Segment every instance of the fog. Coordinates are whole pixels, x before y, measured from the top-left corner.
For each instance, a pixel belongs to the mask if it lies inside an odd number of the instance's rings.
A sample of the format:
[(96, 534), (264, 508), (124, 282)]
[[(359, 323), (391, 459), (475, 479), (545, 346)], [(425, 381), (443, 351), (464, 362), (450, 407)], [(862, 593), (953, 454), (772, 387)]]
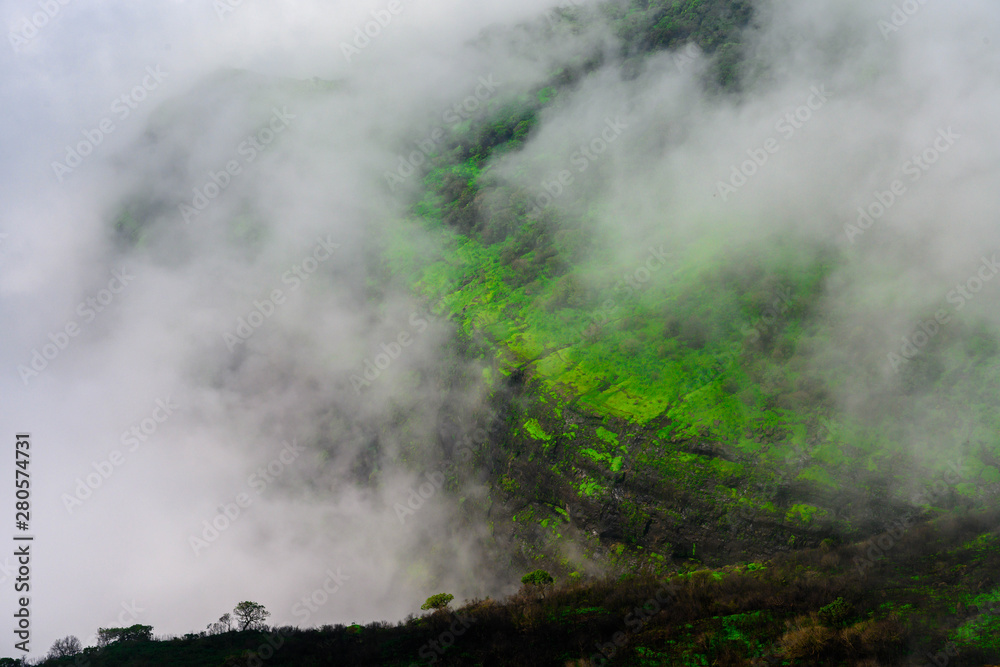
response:
[[(390, 259), (402, 249), (433, 257), (436, 241), (406, 216), (419, 176), (388, 186), (403, 154), (455, 120), (456, 103), (508, 99), (545, 83), (560, 64), (600, 52), (607, 62), (548, 107), (523, 151), (496, 160), (496, 173), (540, 197), (563, 169), (575, 176), (551, 205), (568, 217), (588, 209), (614, 261), (626, 266), (649, 247), (665, 243), (679, 256), (705, 239), (726, 238), (723, 253), (763, 253), (770, 243), (797, 243), (805, 260), (830, 251), (839, 258), (819, 307), (830, 334), (809, 360), (813, 372), (834, 376), (837, 408), (864, 421), (874, 409), (899, 412), (897, 428), (919, 459), (948, 459), (959, 444), (936, 441), (940, 420), (962, 419), (986, 439), (988, 416), (962, 407), (961, 393), (977, 391), (972, 380), (958, 385), (947, 416), (928, 411), (926, 396), (907, 394), (892, 353), (940, 310), (946, 345), (960, 346), (977, 323), (997, 326), (997, 286), (987, 282), (969, 298), (952, 296), (1000, 246), (994, 196), (998, 162), (997, 7), (983, 2), (925, 4), (890, 32), (892, 3), (773, 1), (758, 7), (742, 91), (733, 95), (706, 84), (712, 59), (696, 50), (654, 55), (624, 74), (612, 32), (595, 19), (581, 31), (551, 30), (550, 2), (402, 3), (360, 2), (193, 3), (182, 0), (145, 7), (116, 2), (69, 3), (27, 38), (23, 22), (37, 6), (0, 5), (14, 38), (0, 65), (4, 151), (0, 160), (1, 434), (31, 433), (33, 657), (70, 633), (92, 646), (97, 627), (150, 624), (156, 635), (198, 632), (243, 599), (271, 609), (270, 623), (306, 626), (402, 618), (439, 590), (463, 599), (511, 590), (491, 548), (488, 527), (462, 522), (456, 499), (435, 490), (412, 516), (397, 511), (413, 490), (440, 479), (442, 430), (470, 433), (491, 419), (478, 362), (456, 352), (450, 321), (394, 279)], [(385, 23), (366, 44), (356, 36), (374, 13)], [(374, 379), (358, 382), (380, 353), (394, 358)], [(870, 212), (881, 196), (884, 213), (859, 227), (859, 207)], [(13, 445), (0, 462), (4, 480), (13, 477)], [(601, 154), (576, 153), (598, 136), (607, 143)], [(0, 585), (12, 586), (14, 559), (6, 559)], [(143, 226), (114, 230), (124, 211)], [(0, 647), (13, 654), (6, 628)]]
[[(927, 481), (913, 470), (958, 463), (978, 448), (995, 443), (995, 399), (984, 398), (995, 384), (989, 352), (997, 326), (997, 251), (1000, 247), (992, 190), (997, 182), (996, 127), (988, 111), (997, 103), (997, 9), (974, 2), (945, 6), (911, 3), (897, 12), (891, 3), (766, 3), (760, 5), (751, 31), (741, 93), (723, 94), (703, 85), (712, 62), (692, 47), (651, 57), (630, 77), (608, 67), (544, 112), (542, 127), (527, 148), (500, 163), (499, 172), (536, 193), (536, 201), (545, 205), (561, 171), (573, 179), (549, 206), (570, 216), (595, 216), (604, 262), (631, 272), (651, 248), (663, 244), (681, 267), (709, 259), (749, 270), (747, 258), (774, 256), (776, 248), (793, 249), (803, 267), (812, 262), (833, 263), (819, 302), (810, 304), (820, 333), (811, 341), (803, 374), (824, 379), (836, 412), (902, 442), (907, 454), (895, 462), (859, 460), (858, 465), (895, 480), (899, 493), (909, 495)], [(600, 155), (579, 150), (584, 143), (600, 149), (605, 120), (618, 117), (624, 128)], [(956, 359), (978, 345), (987, 356), (970, 372), (956, 372)], [(593, 285), (613, 284), (615, 271), (595, 270)], [(963, 478), (972, 485), (998, 481), (995, 469), (982, 479)], [(653, 283), (671, 281), (670, 271), (653, 275)], [(943, 374), (945, 392), (928, 387)]]

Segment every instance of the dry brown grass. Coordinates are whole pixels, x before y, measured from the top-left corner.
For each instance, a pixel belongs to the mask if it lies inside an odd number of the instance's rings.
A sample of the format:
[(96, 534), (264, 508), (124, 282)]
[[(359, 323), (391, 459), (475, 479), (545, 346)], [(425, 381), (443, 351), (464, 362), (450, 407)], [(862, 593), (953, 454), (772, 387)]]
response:
[(857, 623), (845, 629), (840, 633), (843, 644), (851, 653), (865, 655), (884, 655), (894, 653), (905, 641), (905, 629), (894, 615), (878, 621), (868, 620)]
[(779, 640), (779, 645), (784, 656), (791, 659), (799, 659), (817, 656), (831, 650), (837, 638), (837, 632), (820, 624), (814, 613), (806, 616), (800, 616), (787, 623), (788, 630)]

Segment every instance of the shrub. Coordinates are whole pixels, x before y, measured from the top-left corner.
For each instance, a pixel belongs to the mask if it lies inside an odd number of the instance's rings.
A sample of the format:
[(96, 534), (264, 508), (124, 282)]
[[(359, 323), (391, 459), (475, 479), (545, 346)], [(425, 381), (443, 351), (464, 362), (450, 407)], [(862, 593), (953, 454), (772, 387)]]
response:
[(789, 624), (789, 630), (779, 639), (779, 644), (785, 657), (793, 660), (798, 659), (817, 656), (828, 650), (836, 636), (835, 632), (829, 628), (816, 624), (816, 619), (808, 617), (799, 617)]
[(102, 647), (119, 642), (148, 641), (152, 641), (152, 626), (137, 624), (126, 628), (99, 628), (97, 636), (98, 646)]
[(550, 574), (544, 570), (539, 569), (523, 576), (521, 580), (522, 584), (529, 585), (544, 585), (551, 584), (555, 581)]
[(422, 610), (436, 610), (445, 608), (454, 599), (454, 595), (443, 593), (430, 596), (421, 607)]
[(905, 629), (894, 616), (879, 620), (868, 620), (857, 623), (842, 631), (842, 641), (850, 651), (866, 655), (874, 655), (882, 657), (888, 657), (900, 655), (905, 647), (906, 639)]
[(850, 614), (851, 610), (850, 605), (841, 597), (839, 597), (831, 603), (821, 608), (818, 613), (819, 618), (822, 623), (828, 626), (835, 627), (842, 625)]

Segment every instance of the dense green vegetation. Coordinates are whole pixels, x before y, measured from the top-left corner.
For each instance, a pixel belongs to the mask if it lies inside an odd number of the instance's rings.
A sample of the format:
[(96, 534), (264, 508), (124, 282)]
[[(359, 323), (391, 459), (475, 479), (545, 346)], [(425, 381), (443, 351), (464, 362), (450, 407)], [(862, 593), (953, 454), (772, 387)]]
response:
[[(702, 556), (720, 562), (741, 552), (765, 555), (777, 549), (817, 544), (826, 537), (857, 538), (882, 529), (912, 506), (952, 508), (982, 503), (983, 489), (1000, 482), (995, 429), (970, 433), (951, 416), (972, 409), (979, 424), (995, 424), (997, 417), (983, 386), (1000, 388), (995, 332), (980, 331), (981, 344), (968, 345), (976, 321), (958, 323), (901, 376), (902, 393), (873, 391), (870, 417), (849, 416), (836, 406), (831, 396), (860, 381), (850, 373), (866, 372), (885, 360), (864, 358), (817, 361), (817, 350), (851, 350), (836, 322), (820, 308), (830, 274), (852, 261), (835, 248), (788, 236), (765, 239), (748, 248), (709, 233), (696, 241), (653, 240), (628, 264), (617, 258), (590, 210), (568, 214), (497, 175), (493, 165), (529, 138), (541, 109), (559, 99), (570, 84), (559, 85), (557, 72), (550, 87), (494, 107), (478, 122), (457, 129), (448, 148), (429, 161), (411, 216), (414, 227), (437, 236), (437, 255), (415, 257), (405, 233), (387, 241), (384, 253), (395, 280), (447, 309), (488, 368), (483, 380), (495, 394), (513, 390), (518, 395), (497, 438), (504, 444), (484, 453), (504, 470), (489, 501), (507, 505), (510, 516), (495, 521), (495, 532), (515, 534), (545, 560), (561, 540), (597, 535), (589, 551), (631, 564), (692, 553), (700, 543)], [(692, 40), (709, 50), (735, 39), (750, 16), (743, 3), (632, 3), (607, 9), (635, 55)], [(910, 423), (935, 419), (933, 454), (914, 457)], [(916, 478), (927, 490), (959, 468), (946, 493), (915, 493), (905, 483)], [(562, 559), (557, 565), (568, 574), (580, 566)]]
[[(486, 515), (496, 544), (516, 544), (521, 555), (499, 566), (512, 572), (545, 566), (525, 578), (521, 593), (505, 600), (475, 600), (451, 611), (451, 594), (432, 595), (423, 607), (433, 613), (399, 623), (191, 635), (168, 641), (116, 642), (87, 654), (93, 665), (171, 664), (250, 665), (264, 645), (276, 645), (266, 664), (372, 664), (587, 665), (600, 650), (621, 665), (901, 664), (906, 656), (945, 653), (951, 665), (978, 665), (999, 654), (997, 514), (975, 514), (1000, 481), (995, 399), (1000, 383), (997, 335), (970, 317), (952, 326), (902, 374), (900, 393), (873, 398), (870, 417), (845, 416), (831, 396), (858, 379), (849, 371), (877, 363), (861, 356), (816, 364), (816, 350), (845, 350), (870, 332), (849, 331), (839, 348), (833, 344), (842, 333), (819, 309), (831, 274), (852, 261), (832, 248), (790, 237), (771, 238), (747, 250), (719, 235), (681, 242), (651, 240), (649, 248), (625, 263), (612, 252), (591, 209), (570, 216), (499, 176), (493, 166), (531, 140), (542, 113), (602, 62), (594, 58), (566, 64), (543, 87), (488, 105), (486, 116), (457, 126), (424, 166), (407, 220), (414, 237), (433, 236), (435, 254), (417, 253), (405, 232), (384, 241), (384, 279), (444, 307), (458, 327), (456, 345), (482, 361), (482, 382), (493, 402), (488, 442), (474, 452), (476, 470), (491, 470), (489, 496), (463, 504), (471, 523)], [(649, 54), (694, 43), (715, 59), (705, 86), (721, 95), (738, 94), (743, 53), (739, 31), (752, 19), (749, 2), (632, 0), (603, 7), (623, 43), (623, 75), (631, 75)], [(919, 416), (944, 444), (919, 459), (910, 455), (908, 423)], [(130, 209), (116, 229), (124, 240), (141, 240), (141, 215)], [(978, 418), (975, 432), (950, 418), (959, 406)], [(598, 580), (583, 574), (594, 561), (615, 574)], [(580, 21), (576, 9), (559, 10), (555, 23)], [(463, 476), (452, 471), (446, 488), (462, 489)], [(921, 479), (917, 494), (897, 481)], [(253, 227), (245, 215), (233, 227)]]

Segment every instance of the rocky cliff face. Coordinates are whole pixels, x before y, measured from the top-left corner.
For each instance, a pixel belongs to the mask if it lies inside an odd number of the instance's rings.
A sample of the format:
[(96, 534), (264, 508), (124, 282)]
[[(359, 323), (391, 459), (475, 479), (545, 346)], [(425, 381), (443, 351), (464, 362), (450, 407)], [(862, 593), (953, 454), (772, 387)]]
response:
[[(795, 471), (806, 463), (793, 461), (784, 469), (767, 469), (721, 444), (694, 439), (664, 437), (667, 419), (639, 426), (620, 418), (595, 416), (543, 391), (541, 383), (523, 370), (509, 369), (493, 392), (492, 417), (465, 433), (451, 416), (442, 417), (447, 426), (441, 449), (471, 460), (471, 465), (454, 478), (455, 488), (481, 483), (477, 502), (466, 505), (469, 521), (487, 520), (496, 553), (514, 553), (507, 565), (513, 573), (539, 564), (565, 576), (606, 569), (669, 571), (696, 561), (713, 566), (766, 559), (778, 553), (859, 539), (881, 531), (908, 514), (906, 504), (873, 494), (851, 502), (812, 483), (795, 480)], [(865, 488), (878, 489), (878, 479), (862, 478)], [(475, 429), (484, 440), (477, 447)]]

